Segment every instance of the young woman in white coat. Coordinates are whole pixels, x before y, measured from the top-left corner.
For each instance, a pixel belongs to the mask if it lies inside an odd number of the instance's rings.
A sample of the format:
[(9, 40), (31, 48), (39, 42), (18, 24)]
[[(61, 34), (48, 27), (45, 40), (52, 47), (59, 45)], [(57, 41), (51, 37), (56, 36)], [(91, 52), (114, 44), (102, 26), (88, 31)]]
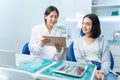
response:
[(58, 9), (54, 6), (50, 6), (45, 10), (44, 15), (44, 19), (45, 23), (43, 24), (38, 25), (34, 27), (33, 26), (31, 37), (29, 44), (30, 54), (35, 55), (37, 57), (44, 59), (58, 60), (58, 58), (62, 55), (63, 51), (63, 47), (62, 44), (58, 43), (54, 43), (56, 44), (53, 46), (46, 46), (46, 42), (47, 44), (50, 40), (42, 36), (61, 36), (61, 32), (56, 29), (54, 29), (54, 25), (57, 23), (59, 15), (59, 13)]

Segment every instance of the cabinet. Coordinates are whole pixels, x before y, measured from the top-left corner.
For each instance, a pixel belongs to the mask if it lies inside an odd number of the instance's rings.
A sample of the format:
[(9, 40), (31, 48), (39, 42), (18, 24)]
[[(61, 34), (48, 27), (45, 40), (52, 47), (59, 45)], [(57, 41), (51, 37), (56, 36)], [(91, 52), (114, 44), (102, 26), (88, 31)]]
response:
[[(120, 61), (119, 63), (120, 57), (120, 49), (119, 51), (120, 47), (120, 44), (110, 44), (110, 49), (112, 53), (114, 60), (114, 67), (113, 71), (116, 72), (120, 72)], [(120, 76), (119, 75), (118, 80), (120, 80)]]
[(110, 49), (113, 55), (114, 59), (114, 70), (115, 72), (120, 71), (120, 63), (118, 63), (120, 59), (120, 52), (119, 48), (120, 50), (120, 45), (118, 44), (110, 44)]
[(120, 14), (117, 13), (120, 13), (120, 0), (92, 0), (92, 10), (91, 8), (92, 12), (93, 13), (94, 13), (98, 15), (100, 20), (101, 26), (101, 34), (105, 36), (104, 37), (108, 40), (113, 40), (114, 35), (113, 37), (113, 35), (115, 31), (120, 30)]
[(116, 16), (120, 15), (120, 3), (119, 5), (120, 1), (120, 0), (111, 0), (107, 1), (103, 0), (92, 0), (92, 13), (94, 13), (101, 16), (109, 16), (113, 15)]

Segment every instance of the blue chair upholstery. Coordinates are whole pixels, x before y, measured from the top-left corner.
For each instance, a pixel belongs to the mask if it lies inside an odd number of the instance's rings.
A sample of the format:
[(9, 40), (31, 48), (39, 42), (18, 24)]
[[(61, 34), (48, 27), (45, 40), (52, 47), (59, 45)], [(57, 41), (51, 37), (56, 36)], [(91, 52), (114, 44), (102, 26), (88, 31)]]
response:
[(26, 42), (28, 43), (24, 43), (26, 44), (24, 45), (22, 50), (22, 54), (25, 54), (30, 55), (29, 47), (28, 46), (29, 42)]
[[(73, 61), (76, 62), (76, 59), (75, 59), (73, 46), (74, 43), (72, 42), (69, 47), (66, 55), (66, 59), (69, 61)], [(111, 63), (110, 68), (113, 69), (114, 65), (114, 61), (111, 51), (110, 53), (110, 57)], [(98, 68), (96, 69), (100, 69), (101, 68), (101, 64), (97, 62), (94, 61), (93, 64), (97, 65)]]
[(72, 61), (76, 62), (76, 60), (74, 55), (73, 42), (72, 42), (69, 47), (66, 55), (66, 59), (69, 61)]
[[(67, 52), (66, 59), (70, 61), (75, 61), (76, 62), (75, 56), (74, 55), (74, 51), (73, 47), (74, 43), (72, 42), (69, 47)], [(84, 36), (85, 35), (82, 30), (81, 28), (80, 32), (80, 36)]]
[(111, 63), (110, 67), (113, 71), (114, 65), (114, 59), (112, 53), (110, 51), (110, 59)]
[(85, 35), (82, 30), (81, 28), (80, 33), (80, 35), (83, 36)]

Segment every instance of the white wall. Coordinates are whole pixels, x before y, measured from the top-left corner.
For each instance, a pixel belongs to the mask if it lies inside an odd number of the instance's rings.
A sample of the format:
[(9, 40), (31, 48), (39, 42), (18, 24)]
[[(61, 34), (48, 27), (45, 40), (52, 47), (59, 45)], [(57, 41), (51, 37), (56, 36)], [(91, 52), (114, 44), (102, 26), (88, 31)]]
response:
[[(79, 4), (77, 0), (44, 0), (0, 0), (0, 49), (2, 49), (13, 50), (17, 52), (21, 52), (22, 50), (23, 45), (30, 40), (30, 38), (32, 27), (40, 23), (42, 23), (44, 22), (43, 17), (44, 10), (50, 5), (52, 5), (56, 6), (59, 10), (60, 12), (59, 23), (61, 23), (64, 18), (67, 17), (73, 17), (75, 15), (76, 11), (81, 11), (78, 9), (82, 9), (80, 7), (82, 6), (83, 8), (83, 3), (82, 5), (81, 2), (85, 2), (81, 0), (78, 1), (80, 2)], [(88, 4), (92, 5), (89, 3), (84, 5), (86, 7), (89, 7)], [(89, 10), (91, 7), (87, 10), (90, 11), (92, 10)], [(87, 0), (85, 1), (90, 1), (91, 0)], [(65, 7), (66, 6), (68, 7)]]
[(44, 2), (44, 0), (39, 1), (39, 0), (11, 0), (13, 1), (9, 0), (0, 0), (0, 48), (2, 49), (6, 49), (18, 51), (21, 51), (22, 47), (25, 42), (29, 41), (31, 30), (33, 26), (41, 22), (42, 15), (39, 15), (44, 13), (42, 13), (44, 8), (45, 7), (47, 6), (45, 5), (41, 5), (39, 4)]

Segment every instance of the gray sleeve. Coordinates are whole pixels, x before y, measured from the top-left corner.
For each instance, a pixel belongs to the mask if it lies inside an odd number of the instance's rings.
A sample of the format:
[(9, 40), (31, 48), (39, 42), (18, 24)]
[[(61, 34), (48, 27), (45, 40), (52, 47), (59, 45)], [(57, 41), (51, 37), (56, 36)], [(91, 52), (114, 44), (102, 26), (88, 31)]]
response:
[(108, 42), (104, 40), (103, 39), (100, 43), (102, 51), (102, 59), (101, 66), (101, 70), (106, 76), (110, 71), (110, 48)]

